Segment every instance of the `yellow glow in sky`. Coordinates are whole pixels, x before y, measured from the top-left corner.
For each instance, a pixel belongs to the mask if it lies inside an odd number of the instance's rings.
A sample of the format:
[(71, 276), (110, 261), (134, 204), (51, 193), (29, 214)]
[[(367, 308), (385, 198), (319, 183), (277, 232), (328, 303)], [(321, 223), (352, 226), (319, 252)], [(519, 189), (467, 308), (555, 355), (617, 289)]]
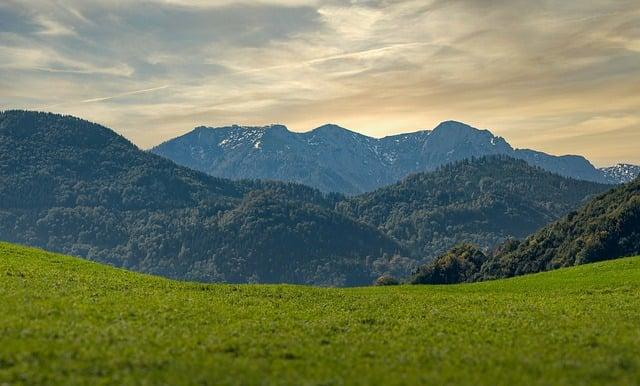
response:
[(330, 122), (376, 137), (434, 127), (442, 120), (459, 120), (504, 137), (515, 147), (526, 147), (555, 154), (582, 154), (599, 166), (622, 162), (640, 162), (640, 1), (603, 1), (441, 0), (429, 1), (327, 1), (277, 0), (253, 2), (165, 0), (102, 2), (71, 0), (63, 2), (11, 0), (0, 3), (0, 107), (44, 110), (76, 115), (112, 127), (145, 149), (200, 125), (218, 126), (236, 123), (251, 125), (281, 123), (298, 132)]

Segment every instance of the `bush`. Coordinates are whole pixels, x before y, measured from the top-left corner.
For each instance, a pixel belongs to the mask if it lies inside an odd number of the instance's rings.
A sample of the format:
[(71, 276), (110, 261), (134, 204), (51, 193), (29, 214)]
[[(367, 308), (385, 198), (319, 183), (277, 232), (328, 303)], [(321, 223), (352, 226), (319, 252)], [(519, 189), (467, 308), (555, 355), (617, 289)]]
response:
[(399, 285), (400, 283), (397, 279), (389, 275), (383, 275), (376, 279), (374, 283), (375, 286), (388, 286)]
[(468, 244), (461, 244), (448, 252), (440, 256), (432, 262), (420, 268), (412, 280), (412, 284), (452, 284), (471, 281), (475, 280), (479, 274), (481, 266), (487, 260), (486, 256), (478, 247)]

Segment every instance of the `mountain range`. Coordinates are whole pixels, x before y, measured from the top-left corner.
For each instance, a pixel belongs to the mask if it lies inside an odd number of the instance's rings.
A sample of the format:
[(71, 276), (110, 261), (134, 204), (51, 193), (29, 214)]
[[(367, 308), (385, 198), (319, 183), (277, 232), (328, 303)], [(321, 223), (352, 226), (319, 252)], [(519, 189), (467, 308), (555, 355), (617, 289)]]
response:
[(152, 153), (168, 158), (179, 164), (214, 176), (235, 179), (264, 179), (297, 182), (328, 192), (338, 192), (351, 195), (371, 191), (383, 186), (394, 183), (413, 173), (435, 170), (439, 166), (469, 158), (493, 155), (503, 155), (523, 160), (532, 165), (563, 176), (601, 183), (621, 183), (630, 180), (627, 175), (614, 174), (598, 169), (583, 157), (573, 155), (555, 156), (528, 149), (514, 149), (504, 138), (496, 136), (487, 130), (480, 130), (460, 122), (448, 121), (440, 124), (434, 129), (390, 136), (379, 139), (363, 135), (335, 125), (325, 125), (304, 133), (295, 133), (280, 125), (257, 127), (230, 126), (217, 128), (199, 127), (186, 134), (163, 143), (151, 149)]
[(507, 238), (525, 235), (583, 204), (589, 197), (606, 190), (611, 186), (561, 177), (504, 155), (459, 161), (428, 173), (420, 173), (368, 195), (350, 197), (327, 193), (299, 184), (273, 181), (245, 180), (238, 181), (209, 176), (143, 150), (108, 128), (70, 116), (24, 111), (0, 112), (0, 236), (2, 240), (36, 246), (134, 270), (182, 279), (215, 282), (278, 282), (325, 285), (363, 285), (385, 273), (406, 274), (419, 263), (430, 260), (437, 253), (459, 242), (483, 240), (487, 249)]

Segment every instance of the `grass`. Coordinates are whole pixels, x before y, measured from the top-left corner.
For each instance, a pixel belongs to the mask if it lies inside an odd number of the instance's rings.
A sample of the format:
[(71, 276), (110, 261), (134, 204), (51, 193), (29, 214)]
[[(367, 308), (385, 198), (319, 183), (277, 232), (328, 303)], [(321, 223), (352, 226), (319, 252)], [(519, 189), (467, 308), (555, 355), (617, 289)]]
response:
[(333, 289), (278, 285), (208, 285), (180, 282), (128, 272), (66, 256), (0, 243), (0, 385), (134, 384), (138, 385), (221, 384), (467, 384), (474, 385), (517, 384), (640, 384), (640, 258), (630, 258), (507, 280), (458, 286), (412, 286)]

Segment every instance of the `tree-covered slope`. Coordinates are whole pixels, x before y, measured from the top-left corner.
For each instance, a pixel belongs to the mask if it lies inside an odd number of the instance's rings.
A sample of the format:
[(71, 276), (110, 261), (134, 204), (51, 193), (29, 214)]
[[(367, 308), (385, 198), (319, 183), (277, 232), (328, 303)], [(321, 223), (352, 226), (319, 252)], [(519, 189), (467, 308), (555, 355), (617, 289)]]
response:
[(233, 198), (241, 198), (244, 192), (241, 184), (218, 178), (205, 178), (199, 173), (186, 168), (177, 167), (171, 161), (144, 153), (127, 140), (107, 128), (70, 116), (22, 111), (9, 111), (0, 114), (0, 174), (3, 183), (0, 187), (1, 206), (7, 208), (21, 208), (32, 209), (52, 207), (101, 206), (124, 210), (185, 208), (209, 199), (224, 207), (226, 201)]
[(587, 265), (508, 280), (453, 286), (404, 286), (334, 289), (273, 285), (212, 285), (178, 282), (130, 272), (40, 250), (0, 243), (0, 332), (0, 385), (156, 385), (230, 384), (257, 385), (398, 384), (513, 385), (634, 385), (640, 382), (640, 257)]
[(561, 220), (547, 226), (519, 243), (511, 243), (489, 259), (482, 267), (481, 277), (485, 279), (497, 277), (505, 277), (553, 269), (632, 255), (640, 254), (640, 178), (597, 197), (579, 210), (571, 213)]
[(411, 280), (417, 284), (448, 284), (509, 277), (545, 271), (582, 264), (640, 254), (640, 178), (630, 183), (616, 188), (593, 199), (582, 208), (547, 226), (523, 240), (509, 240), (487, 255), (473, 245), (460, 245), (441, 255), (433, 261), (419, 268)]
[(338, 209), (349, 216), (374, 225), (408, 246), (415, 257), (430, 260), (459, 242), (472, 242), (489, 249), (508, 238), (524, 237), (581, 205), (586, 199), (611, 188), (607, 185), (565, 178), (529, 165), (524, 161), (501, 156), (494, 156), (460, 162), (442, 167), (435, 172), (412, 175), (400, 182), (370, 193), (348, 199), (338, 204)]
[(72, 117), (23, 111), (0, 112), (0, 238), (50, 249), (136, 270), (178, 278), (210, 281), (307, 283), (341, 285), (370, 283), (377, 274), (371, 263), (385, 253), (392, 254), (403, 250), (397, 243), (373, 227), (360, 223), (332, 210), (337, 196), (328, 196), (310, 188), (294, 184), (252, 181), (237, 182), (216, 178), (179, 166), (161, 157), (142, 151), (107, 128)]

